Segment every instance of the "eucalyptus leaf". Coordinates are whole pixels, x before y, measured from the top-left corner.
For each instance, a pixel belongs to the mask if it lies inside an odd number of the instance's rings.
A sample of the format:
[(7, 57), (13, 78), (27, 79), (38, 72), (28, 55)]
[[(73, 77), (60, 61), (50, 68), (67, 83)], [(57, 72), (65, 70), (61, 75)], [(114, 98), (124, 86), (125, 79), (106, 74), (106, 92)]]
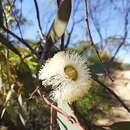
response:
[(58, 13), (53, 24), (52, 28), (50, 32), (49, 42), (51, 41), (52, 43), (56, 43), (59, 39), (64, 33), (68, 23), (70, 17), (71, 11), (71, 0), (64, 0), (60, 6), (58, 10)]
[(21, 113), (18, 113), (20, 119), (23, 125), (25, 126), (26, 123), (24, 118)]
[(4, 108), (1, 113), (1, 117), (2, 119), (6, 110), (6, 108)]
[(21, 108), (23, 107), (23, 103), (21, 94), (19, 95), (18, 96), (18, 101)]
[(14, 85), (11, 85), (11, 89), (9, 90), (7, 95), (6, 98), (5, 104), (7, 104), (9, 100), (10, 100), (12, 95), (14, 92)]
[[(60, 130), (79, 130), (79, 127), (75, 124), (73, 124), (61, 114), (59, 113), (57, 113), (59, 128), (60, 126)], [(73, 117), (77, 120), (77, 119), (72, 110), (68, 104), (69, 103), (59, 100), (57, 104), (58, 104), (58, 107), (63, 109), (63, 111), (64, 111)]]

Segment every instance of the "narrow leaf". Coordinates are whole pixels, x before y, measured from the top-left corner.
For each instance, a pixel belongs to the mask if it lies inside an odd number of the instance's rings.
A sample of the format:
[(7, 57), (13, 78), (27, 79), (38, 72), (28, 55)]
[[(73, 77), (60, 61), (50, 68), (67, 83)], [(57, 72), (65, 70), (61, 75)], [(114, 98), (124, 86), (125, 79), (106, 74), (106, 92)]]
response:
[(51, 30), (50, 33), (49, 41), (53, 42), (51, 43), (56, 43), (59, 39), (64, 33), (68, 23), (71, 12), (71, 0), (64, 0), (60, 6), (58, 12), (57, 16), (56, 17)]
[[(57, 113), (59, 128), (60, 126), (60, 130), (80, 130), (78, 126), (74, 123), (75, 124), (72, 123), (61, 114), (59, 113)], [(77, 120), (76, 115), (75, 117), (74, 113), (68, 104), (69, 103), (64, 102), (59, 100), (57, 104), (58, 104), (58, 107), (63, 109), (64, 111), (65, 112), (72, 116), (73, 117)]]
[(18, 97), (18, 101), (21, 108), (23, 107), (23, 103), (21, 93)]
[(25, 126), (26, 123), (24, 118), (23, 117), (21, 113), (18, 114), (21, 121), (24, 126)]
[(7, 104), (9, 100), (10, 100), (12, 95), (14, 92), (14, 85), (11, 85), (11, 89), (9, 90), (7, 95), (6, 98), (5, 104)]
[(6, 108), (4, 108), (1, 113), (1, 119), (2, 119), (4, 114), (6, 110)]
[(13, 91), (9, 90), (8, 94), (7, 94), (5, 103), (7, 103), (10, 99), (12, 95), (12, 92)]

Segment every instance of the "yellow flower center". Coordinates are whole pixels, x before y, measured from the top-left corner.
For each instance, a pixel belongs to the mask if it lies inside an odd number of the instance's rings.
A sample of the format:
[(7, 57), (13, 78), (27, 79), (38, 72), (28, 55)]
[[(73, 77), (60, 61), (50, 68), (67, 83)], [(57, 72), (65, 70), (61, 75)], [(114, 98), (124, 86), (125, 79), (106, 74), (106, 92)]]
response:
[(70, 79), (75, 81), (76, 79), (77, 81), (78, 74), (77, 70), (72, 66), (70, 65), (68, 65), (64, 67), (64, 71), (65, 73)]

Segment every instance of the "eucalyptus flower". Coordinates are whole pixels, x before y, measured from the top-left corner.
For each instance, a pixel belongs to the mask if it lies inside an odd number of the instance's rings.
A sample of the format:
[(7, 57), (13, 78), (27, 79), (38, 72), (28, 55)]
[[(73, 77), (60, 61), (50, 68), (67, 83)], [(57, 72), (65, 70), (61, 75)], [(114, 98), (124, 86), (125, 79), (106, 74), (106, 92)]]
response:
[(89, 69), (87, 66), (86, 61), (86, 59), (82, 57), (77, 53), (75, 52), (66, 51), (63, 51), (56, 53), (53, 57), (48, 60), (47, 61), (42, 67), (39, 73), (39, 79), (42, 80), (42, 85), (45, 86), (51, 86), (53, 90), (50, 95), (52, 96), (55, 101), (61, 100), (70, 103), (74, 101), (75, 101), (84, 96), (84, 94), (88, 91), (91, 86), (91, 83)]

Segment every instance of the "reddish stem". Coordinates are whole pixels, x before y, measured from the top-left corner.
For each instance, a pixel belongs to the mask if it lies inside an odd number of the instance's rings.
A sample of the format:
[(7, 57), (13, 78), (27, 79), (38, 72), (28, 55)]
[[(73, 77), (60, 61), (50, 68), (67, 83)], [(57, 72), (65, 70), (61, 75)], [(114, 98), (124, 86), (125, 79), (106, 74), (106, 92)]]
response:
[(43, 95), (39, 89), (38, 87), (37, 91), (34, 92), (38, 92), (39, 95), (43, 100), (46, 104), (55, 110), (60, 113), (65, 117), (72, 123), (78, 126), (79, 128), (79, 130), (84, 130), (84, 128), (80, 125), (79, 121), (78, 121), (73, 117), (69, 115), (69, 114), (65, 112), (60, 108), (54, 105), (54, 103), (50, 102), (45, 95)]

